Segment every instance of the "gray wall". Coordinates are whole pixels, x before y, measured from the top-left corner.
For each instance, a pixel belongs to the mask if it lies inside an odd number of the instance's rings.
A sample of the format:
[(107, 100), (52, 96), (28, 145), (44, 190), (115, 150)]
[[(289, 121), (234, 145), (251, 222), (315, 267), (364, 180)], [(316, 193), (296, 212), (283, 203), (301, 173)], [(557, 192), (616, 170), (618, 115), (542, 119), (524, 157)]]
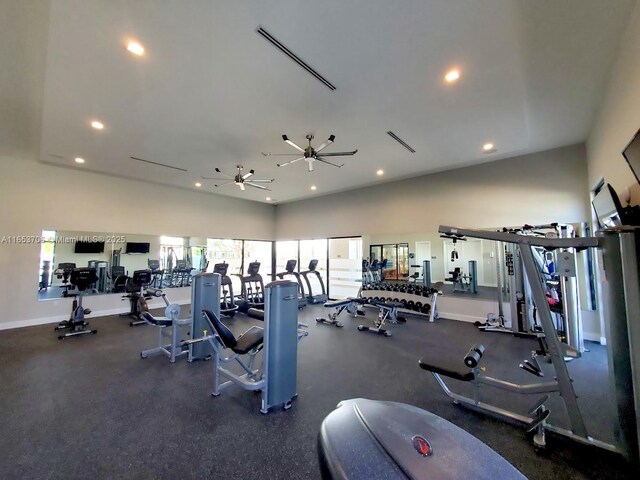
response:
[(276, 238), (281, 239), (310, 238), (318, 237), (423, 232), (435, 232), (440, 224), (482, 228), (553, 222), (571, 223), (584, 221), (589, 218), (585, 147), (581, 144), (507, 159), (461, 169), (394, 182), (333, 195), (279, 205), (276, 211)]
[[(69, 231), (223, 238), (239, 238), (272, 240), (274, 236), (275, 207), (271, 205), (86, 172), (73, 168), (63, 168), (42, 164), (32, 160), (0, 157), (0, 202), (3, 207), (0, 211), (0, 240), (3, 236), (26, 235), (39, 236), (43, 228)], [(70, 300), (66, 299), (38, 302), (36, 296), (38, 281), (40, 244), (36, 243), (16, 244), (10, 240), (0, 244), (0, 268), (7, 274), (0, 276), (0, 303), (3, 307), (3, 314), (0, 318), (0, 328), (48, 321), (68, 315)], [(97, 313), (126, 308), (117, 294), (91, 298), (91, 308)], [(189, 298), (176, 298), (177, 292), (171, 291), (171, 301), (181, 301)]]
[(615, 188), (619, 196), (626, 187), (633, 186), (633, 204), (640, 204), (640, 195), (636, 180), (621, 154), (624, 147), (640, 127), (640, 2), (635, 8), (621, 42), (619, 52), (612, 69), (610, 78), (592, 129), (587, 142), (587, 152), (589, 181), (587, 185), (591, 188), (602, 177)]

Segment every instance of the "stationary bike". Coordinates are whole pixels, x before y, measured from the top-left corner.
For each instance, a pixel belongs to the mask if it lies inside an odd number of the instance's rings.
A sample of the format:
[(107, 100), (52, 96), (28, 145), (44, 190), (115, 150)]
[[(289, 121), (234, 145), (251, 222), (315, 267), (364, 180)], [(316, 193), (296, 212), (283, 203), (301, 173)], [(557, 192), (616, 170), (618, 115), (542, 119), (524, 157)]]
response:
[(61, 322), (54, 330), (56, 331), (67, 330), (71, 330), (66, 333), (58, 336), (59, 340), (69, 337), (90, 334), (96, 334), (98, 330), (86, 330), (85, 327), (89, 325), (84, 319), (86, 315), (90, 314), (92, 310), (83, 308), (82, 301), (84, 293), (92, 284), (99, 280), (95, 268), (74, 268), (70, 275), (70, 284), (77, 288), (77, 294), (72, 290), (68, 290), (63, 293), (65, 297), (74, 296), (71, 314), (69, 320)]

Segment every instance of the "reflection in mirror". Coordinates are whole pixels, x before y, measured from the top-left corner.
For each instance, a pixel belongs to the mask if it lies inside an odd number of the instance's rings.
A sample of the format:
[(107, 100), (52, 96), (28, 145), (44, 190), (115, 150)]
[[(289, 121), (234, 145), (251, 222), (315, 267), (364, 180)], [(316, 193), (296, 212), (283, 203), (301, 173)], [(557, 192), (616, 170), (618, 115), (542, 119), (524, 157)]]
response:
[[(229, 271), (239, 273), (242, 265), (243, 240), (219, 240), (196, 237), (180, 237), (114, 233), (43, 230), (41, 245), (38, 298), (42, 300), (62, 297), (72, 287), (69, 281), (71, 270), (77, 267), (95, 267), (99, 279), (91, 288), (92, 294), (123, 293), (126, 281), (136, 270), (152, 270), (151, 288), (186, 287), (190, 285), (192, 275), (200, 271), (213, 271), (213, 263), (209, 266), (209, 257), (214, 261), (226, 261), (231, 264)], [(253, 256), (258, 255), (270, 274), (271, 262), (270, 249), (271, 242), (257, 242), (256, 248), (262, 248), (259, 253), (251, 251)], [(262, 255), (263, 251), (269, 250), (269, 256)]]

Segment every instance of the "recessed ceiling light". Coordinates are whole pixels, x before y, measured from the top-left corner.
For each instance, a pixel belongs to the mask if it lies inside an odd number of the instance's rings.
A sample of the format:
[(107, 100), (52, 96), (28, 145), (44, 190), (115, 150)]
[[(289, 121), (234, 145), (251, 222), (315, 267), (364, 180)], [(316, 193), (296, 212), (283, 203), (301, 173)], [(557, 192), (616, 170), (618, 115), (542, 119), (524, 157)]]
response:
[(271, 201), (271, 197), (266, 197), (266, 199), (267, 201)]
[(314, 191), (318, 188), (314, 185), (313, 185), (309, 188), (313, 191)]
[(104, 129), (104, 125), (102, 122), (95, 120), (91, 122), (91, 127), (97, 130), (100, 130)]
[(379, 170), (378, 169), (376, 173), (378, 176), (382, 176), (384, 174), (384, 170), (380, 169)]
[(446, 73), (444, 78), (446, 82), (451, 83), (456, 82), (460, 77), (460, 71), (457, 69), (451, 69)]
[(85, 160), (84, 159), (80, 157), (76, 157), (75, 160), (76, 163), (81, 164), (85, 163)]
[(127, 45), (127, 50), (133, 54), (138, 56), (142, 56), (144, 54), (145, 50), (143, 46), (139, 43), (135, 41), (129, 41)]
[(496, 151), (496, 149), (494, 143), (490, 142), (488, 142), (484, 144), (482, 148), (485, 153), (492, 153)]
[(195, 184), (196, 188), (197, 186), (198, 188), (202, 186), (203, 185), (199, 182), (196, 182)]

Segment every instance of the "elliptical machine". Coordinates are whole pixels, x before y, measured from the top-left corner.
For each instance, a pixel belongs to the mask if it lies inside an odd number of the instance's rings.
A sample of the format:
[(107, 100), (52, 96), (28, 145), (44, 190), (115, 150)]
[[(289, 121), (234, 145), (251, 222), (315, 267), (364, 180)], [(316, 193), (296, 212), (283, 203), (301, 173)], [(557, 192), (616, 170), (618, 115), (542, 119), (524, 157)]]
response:
[(58, 326), (54, 328), (54, 331), (71, 330), (66, 333), (58, 336), (59, 340), (69, 337), (90, 334), (96, 334), (98, 330), (86, 330), (85, 327), (89, 325), (84, 319), (86, 315), (90, 314), (92, 310), (83, 308), (82, 300), (84, 293), (90, 285), (94, 284), (98, 279), (95, 268), (74, 268), (70, 274), (70, 284), (77, 289), (77, 293), (73, 290), (65, 290), (63, 297), (74, 297), (70, 318), (66, 321), (60, 322)]
[(225, 262), (221, 263), (216, 263), (214, 266), (213, 273), (218, 273), (221, 277), (221, 282), (220, 313), (233, 318), (238, 307), (235, 303), (235, 298), (233, 288), (232, 279), (227, 274), (229, 265)]
[(247, 275), (235, 274), (240, 278), (241, 284), (241, 293), (240, 298), (237, 304), (240, 312), (247, 313), (251, 308), (263, 310), (264, 306), (264, 285), (262, 277), (259, 273), (261, 262), (255, 261), (250, 263), (247, 269)]

